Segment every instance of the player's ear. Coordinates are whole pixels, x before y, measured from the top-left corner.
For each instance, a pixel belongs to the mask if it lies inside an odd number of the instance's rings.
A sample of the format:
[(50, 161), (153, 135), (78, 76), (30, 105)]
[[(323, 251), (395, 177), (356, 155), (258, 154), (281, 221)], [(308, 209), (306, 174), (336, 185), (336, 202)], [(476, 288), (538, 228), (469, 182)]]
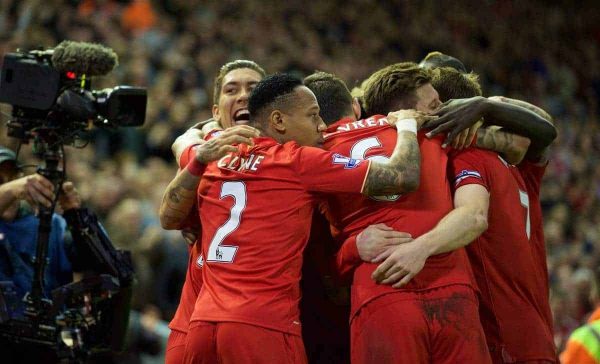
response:
[(360, 120), (361, 118), (361, 108), (360, 103), (357, 97), (355, 97), (353, 98), (352, 107), (353, 113), (357, 120)]
[(285, 123), (284, 116), (282, 112), (278, 110), (273, 110), (270, 115), (269, 118), (269, 122), (273, 129), (281, 133), (284, 133), (286, 129), (285, 127)]
[(217, 104), (213, 104), (212, 109), (212, 115), (216, 122), (217, 121), (220, 125), (220, 112), (219, 108)]

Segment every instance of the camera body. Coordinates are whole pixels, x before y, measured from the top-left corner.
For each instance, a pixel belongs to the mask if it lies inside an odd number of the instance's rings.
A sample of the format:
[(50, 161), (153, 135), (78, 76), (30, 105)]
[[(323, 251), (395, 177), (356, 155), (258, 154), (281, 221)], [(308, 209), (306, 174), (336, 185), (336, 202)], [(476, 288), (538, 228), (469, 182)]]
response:
[[(128, 86), (122, 86), (101, 90), (91, 90), (90, 75), (80, 72), (87, 72), (94, 76), (102, 72), (107, 72), (105, 68), (99, 70), (89, 66), (95, 59), (112, 57), (103, 49), (93, 48), (85, 43), (70, 42), (66, 49), (82, 58), (78, 62), (88, 64), (87, 70), (76, 63), (66, 65), (64, 60), (56, 56), (55, 50), (9, 53), (4, 56), (0, 81), (0, 102), (13, 105), (12, 118), (8, 123), (8, 135), (23, 140), (30, 140), (38, 129), (44, 129), (65, 139), (63, 144), (68, 144), (91, 124), (101, 127), (139, 126), (143, 124), (145, 117), (147, 94), (145, 89)], [(68, 70), (69, 66), (77, 71)]]

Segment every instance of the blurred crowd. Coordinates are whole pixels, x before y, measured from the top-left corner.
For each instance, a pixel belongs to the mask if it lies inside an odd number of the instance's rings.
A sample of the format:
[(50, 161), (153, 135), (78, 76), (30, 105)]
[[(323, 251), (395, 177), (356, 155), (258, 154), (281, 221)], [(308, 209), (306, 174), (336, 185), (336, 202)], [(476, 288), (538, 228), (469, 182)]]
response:
[[(317, 69), (333, 72), (353, 86), (383, 65), (406, 60), (418, 61), (432, 49), (456, 56), (480, 76), (485, 95), (503, 95), (525, 100), (545, 108), (554, 118), (559, 131), (542, 189), (542, 197), (551, 284), (551, 302), (555, 318), (556, 344), (561, 347), (569, 333), (582, 322), (593, 307), (588, 298), (595, 270), (600, 264), (600, 112), (600, 6), (591, 1), (569, 2), (466, 0), (448, 2), (399, 0), (382, 3), (372, 0), (308, 2), (298, 0), (280, 1), (120, 0), (0, 0), (0, 55), (21, 48), (51, 47), (63, 40), (98, 42), (113, 48), (119, 57), (119, 65), (112, 73), (94, 81), (94, 90), (124, 84), (147, 87), (149, 96), (145, 126), (138, 128), (123, 128), (115, 131), (95, 130), (91, 145), (83, 149), (67, 148), (68, 173), (87, 203), (99, 216), (117, 247), (132, 250), (139, 278), (133, 306), (148, 317), (169, 321), (176, 307), (187, 264), (187, 247), (179, 233), (161, 230), (156, 214), (164, 189), (177, 169), (169, 148), (174, 138), (192, 124), (210, 117), (213, 78), (223, 63), (237, 58), (253, 59), (269, 72), (288, 71), (304, 75)], [(0, 144), (16, 148), (16, 140), (7, 137), (5, 126), (11, 107), (1, 105)], [(20, 148), (20, 161), (35, 165), (29, 144)]]

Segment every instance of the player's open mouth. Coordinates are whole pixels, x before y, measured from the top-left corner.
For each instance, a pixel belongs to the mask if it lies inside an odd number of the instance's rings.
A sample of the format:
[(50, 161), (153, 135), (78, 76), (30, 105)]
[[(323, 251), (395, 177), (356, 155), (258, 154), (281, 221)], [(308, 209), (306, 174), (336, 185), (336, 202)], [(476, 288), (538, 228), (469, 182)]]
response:
[(235, 124), (238, 125), (243, 125), (248, 123), (250, 115), (248, 110), (246, 109), (240, 109), (234, 113), (233, 119)]

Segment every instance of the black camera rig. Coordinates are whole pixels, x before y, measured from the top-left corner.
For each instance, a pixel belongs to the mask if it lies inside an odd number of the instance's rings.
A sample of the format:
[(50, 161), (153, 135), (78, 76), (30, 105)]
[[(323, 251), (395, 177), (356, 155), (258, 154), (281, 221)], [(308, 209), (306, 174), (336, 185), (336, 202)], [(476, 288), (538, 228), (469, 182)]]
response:
[[(12, 282), (0, 282), (0, 346), (7, 343), (26, 347), (31, 351), (50, 352), (58, 362), (82, 362), (95, 353), (108, 350), (119, 351), (123, 344), (128, 320), (131, 289), (134, 274), (129, 252), (116, 250), (94, 215), (85, 209), (68, 210), (64, 215), (72, 232), (77, 258), (74, 263), (75, 270), (84, 272), (84, 279), (55, 289), (50, 296), (43, 289), (44, 275), (52, 217), (57, 198), (49, 208), (41, 207), (38, 214), (39, 222), (32, 288), (23, 301), (17, 297)], [(77, 146), (77, 140), (84, 140), (90, 125), (102, 127), (139, 126), (144, 122), (147, 98), (145, 89), (125, 86), (96, 91), (91, 89), (91, 77), (107, 74), (117, 65), (117, 57), (110, 48), (95, 44), (64, 41), (54, 49), (12, 53), (4, 55), (0, 83), (0, 101), (12, 105), (12, 113), (8, 125), (8, 135), (19, 139), (21, 143), (34, 142), (33, 152), (45, 162), (37, 170), (54, 184), (57, 197), (65, 180), (66, 168), (64, 145), (71, 144)]]
[[(86, 208), (67, 210), (64, 215), (73, 236), (76, 254), (73, 264), (74, 270), (83, 272), (83, 279), (54, 289), (51, 294), (51, 299), (42, 298), (42, 305), (36, 306), (31, 296), (29, 301), (23, 302), (16, 296), (13, 282), (0, 282), (0, 342), (20, 345), (34, 352), (38, 349), (54, 352), (56, 361), (69, 362), (82, 362), (96, 353), (122, 350), (126, 333), (134, 272), (129, 252), (116, 250), (94, 214)], [(25, 303), (25, 314), (20, 313)]]

